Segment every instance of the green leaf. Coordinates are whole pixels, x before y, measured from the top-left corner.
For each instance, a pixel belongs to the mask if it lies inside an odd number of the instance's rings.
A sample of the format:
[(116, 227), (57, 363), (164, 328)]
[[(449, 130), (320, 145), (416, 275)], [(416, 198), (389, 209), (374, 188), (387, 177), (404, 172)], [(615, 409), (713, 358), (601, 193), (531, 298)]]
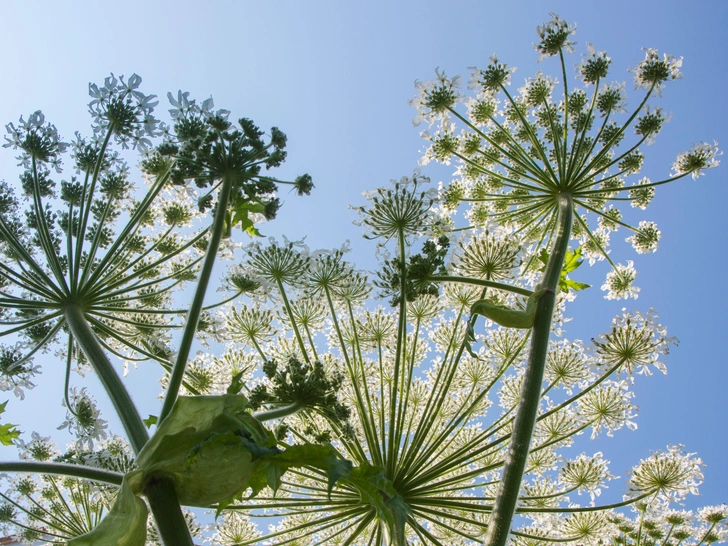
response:
[(258, 495), (258, 493), (267, 487), (267, 475), (261, 472), (257, 472), (259, 473), (254, 474), (249, 481), (248, 486), (250, 488), (251, 492), (248, 498), (253, 498)]
[(390, 543), (396, 546), (406, 546), (405, 525), (411, 510), (403, 498), (396, 491), (390, 480), (386, 478), (382, 469), (365, 463), (358, 467), (353, 469), (348, 477), (347, 482), (353, 485), (359, 493), (363, 502), (367, 503), (374, 507), (380, 520), (384, 523), (384, 528), (388, 536), (384, 543)]
[(10, 424), (4, 424), (0, 426), (0, 444), (7, 446), (13, 445), (13, 440), (19, 438), (20, 431), (16, 429), (16, 425)]
[(581, 258), (582, 254), (582, 247), (580, 246), (573, 251), (571, 250), (567, 250), (564, 263), (562, 270), (562, 275), (565, 275), (575, 270), (581, 266), (583, 262)]
[(275, 492), (280, 488), (282, 475), (291, 467), (312, 466), (328, 472), (330, 489), (339, 478), (347, 476), (352, 464), (342, 460), (333, 446), (308, 444), (292, 446), (283, 451), (278, 448), (276, 437), (248, 412), (249, 402), (245, 396), (236, 393), (218, 396), (179, 397), (167, 418), (159, 424), (155, 433), (136, 458), (138, 470), (125, 475), (119, 509), (113, 509), (97, 528), (103, 529), (92, 536), (96, 542), (79, 542), (75, 545), (143, 545), (144, 539), (139, 542), (114, 542), (118, 534), (117, 526), (130, 527), (136, 524), (131, 520), (141, 516), (132, 510), (134, 504), (125, 496), (142, 494), (143, 483), (160, 474), (172, 479), (178, 499), (182, 505), (205, 507), (218, 504), (217, 514), (251, 487), (253, 497), (267, 485)]
[(562, 279), (563, 282), (560, 281), (560, 287), (563, 292), (567, 292), (571, 289), (578, 291), (583, 290), (592, 286), (585, 283), (578, 282), (568, 279), (564, 280)]
[(152, 426), (157, 424), (158, 420), (158, 417), (154, 415), (149, 415), (148, 419), (143, 419), (143, 422), (147, 428), (151, 428)]
[(262, 237), (262, 235), (258, 229), (252, 225), (251, 221), (251, 225), (245, 228), (245, 231), (252, 237)]
[[(590, 285), (572, 280), (568, 278), (568, 274), (576, 270), (583, 264), (582, 253), (582, 247), (580, 246), (573, 250), (569, 249), (566, 254), (564, 264), (560, 276), (559, 283), (559, 287), (562, 292), (568, 293), (570, 289), (574, 291), (579, 291), (590, 287)], [(540, 271), (545, 271), (549, 258), (549, 253), (543, 248), (537, 258), (544, 264)]]
[(253, 222), (249, 217), (249, 212), (263, 214), (265, 210), (265, 205), (259, 201), (252, 201), (242, 198), (237, 200), (233, 206), (233, 214), (230, 226), (233, 227), (239, 223), (241, 224), (241, 229), (253, 236), (261, 236), (258, 230), (254, 226)]
[(395, 496), (385, 500), (385, 505), (391, 514), (392, 528), (389, 532), (390, 536), (390, 542), (398, 546), (407, 546), (405, 528), (407, 519), (411, 511), (409, 506), (398, 493)]
[[(328, 477), (329, 493), (339, 479), (348, 477), (352, 469), (352, 465), (349, 461), (342, 459), (337, 451), (329, 444), (324, 445), (310, 444), (305, 444), (289, 446), (284, 450), (266, 455), (256, 461), (258, 465), (255, 472), (251, 475), (247, 485), (252, 490), (248, 498), (253, 498), (268, 485), (275, 493), (280, 486), (282, 477), (287, 470), (292, 467), (314, 467), (326, 472)], [(243, 495), (239, 494), (219, 502), (216, 514), (217, 518), (225, 507), (237, 499), (241, 499)]]
[(104, 518), (92, 531), (69, 541), (68, 546), (144, 546), (146, 540), (148, 511), (144, 501), (135, 495), (128, 481), (125, 476), (114, 503), (108, 514)]
[[(13, 444), (13, 440), (17, 439), (20, 435), (20, 431), (15, 428), (18, 425), (10, 424), (0, 425), (0, 442), (2, 445), (9, 446)], [(4, 413), (8, 400), (0, 404), (0, 414)]]
[(259, 465), (255, 458), (270, 454), (275, 445), (275, 437), (247, 412), (248, 402), (243, 395), (179, 397), (169, 416), (163, 421), (137, 458), (137, 466), (147, 476), (159, 473), (172, 477), (175, 482), (175, 490), (181, 503), (192, 506), (207, 506), (235, 496), (246, 489), (249, 480)]
[(281, 484), (281, 478), (285, 471), (279, 465), (275, 464), (270, 464), (266, 469), (266, 482), (269, 487), (273, 490), (274, 497)]
[(240, 373), (234, 374), (230, 385), (225, 392), (228, 394), (239, 394), (243, 387), (244, 387), (244, 383), (242, 382), (242, 378), (245, 372), (241, 371)]
[(334, 486), (339, 479), (348, 477), (352, 470), (352, 463), (348, 460), (338, 457), (330, 460), (326, 469), (328, 481), (327, 486), (329, 497)]
[[(278, 453), (264, 457), (263, 463), (258, 470), (259, 474), (265, 476), (265, 482), (275, 491), (279, 485), (275, 479), (276, 487), (272, 487), (270, 477), (279, 473), (278, 478), (290, 468), (308, 466), (320, 469), (327, 473), (329, 494), (339, 479), (348, 477), (353, 468), (351, 462), (342, 458), (335, 448), (329, 444), (322, 445), (305, 443), (303, 444), (290, 446)], [(259, 485), (263, 480), (258, 476), (254, 476), (251, 483), (255, 480)], [(276, 471), (271, 471), (269, 467), (276, 467)], [(254, 491), (253, 496), (261, 490)]]

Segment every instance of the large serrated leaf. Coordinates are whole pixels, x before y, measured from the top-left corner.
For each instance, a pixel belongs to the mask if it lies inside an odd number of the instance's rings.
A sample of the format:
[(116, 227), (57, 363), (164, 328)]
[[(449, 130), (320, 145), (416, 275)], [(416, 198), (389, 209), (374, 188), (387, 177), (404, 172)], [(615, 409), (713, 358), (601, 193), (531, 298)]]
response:
[(141, 524), (136, 521), (147, 517), (134, 507), (139, 503), (146, 509), (144, 502), (134, 495), (142, 495), (142, 486), (148, 479), (161, 475), (172, 479), (178, 499), (182, 505), (206, 507), (217, 503), (218, 513), (241, 496), (250, 487), (254, 496), (267, 485), (275, 492), (280, 487), (283, 474), (291, 467), (311, 466), (326, 471), (330, 489), (340, 477), (348, 477), (352, 464), (343, 460), (332, 446), (307, 444), (291, 446), (282, 451), (278, 448), (275, 436), (248, 411), (248, 400), (238, 393), (218, 396), (180, 397), (167, 418), (158, 427), (154, 435), (141, 451), (137, 459), (138, 470), (127, 474), (118, 498), (119, 507), (115, 507), (90, 536), (94, 542), (77, 542), (74, 546), (97, 544), (101, 546), (143, 546), (144, 539), (137, 540), (137, 533), (132, 537), (136, 542), (118, 542), (117, 536), (122, 536), (122, 529), (130, 530)]
[[(582, 247), (580, 246), (573, 250), (569, 249), (565, 255), (564, 264), (560, 273), (559, 286), (562, 293), (567, 293), (571, 290), (578, 291), (590, 288), (590, 285), (572, 280), (568, 278), (569, 273), (573, 272), (583, 264), (582, 253)], [(543, 248), (537, 258), (544, 264), (540, 271), (545, 271), (549, 258), (549, 253)]]

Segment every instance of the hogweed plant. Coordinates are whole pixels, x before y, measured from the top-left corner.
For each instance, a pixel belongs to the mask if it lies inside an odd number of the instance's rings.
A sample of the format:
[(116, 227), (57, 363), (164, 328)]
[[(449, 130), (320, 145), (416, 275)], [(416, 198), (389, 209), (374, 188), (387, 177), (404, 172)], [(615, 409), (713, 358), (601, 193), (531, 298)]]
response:
[[(39, 372), (42, 355), (59, 340), (66, 365), (65, 423), (79, 440), (63, 454), (37, 433), (25, 440), (8, 424), (2, 441), (18, 443), (21, 461), (0, 464), (2, 471), (21, 473), (9, 480), (0, 518), (27, 539), (99, 545), (190, 544), (201, 532), (192, 514), (179, 506), (212, 507), (217, 520), (203, 533), (212, 544), (506, 544), (708, 544), (725, 540), (728, 509), (722, 505), (690, 512), (676, 506), (702, 483), (701, 460), (678, 445), (651, 454), (633, 467), (621, 502), (599, 503), (601, 492), (613, 478), (604, 454), (569, 453), (577, 435), (590, 433), (592, 438), (634, 425), (633, 376), (664, 370), (671, 339), (654, 312), (625, 312), (589, 344), (564, 338), (565, 308), (586, 285), (574, 279), (583, 260), (610, 264), (603, 289), (611, 299), (637, 298), (634, 263), (612, 261), (608, 248), (611, 235), (622, 228), (639, 254), (656, 250), (661, 231), (649, 220), (632, 227), (622, 218), (621, 201), (644, 210), (661, 185), (717, 166), (718, 147), (702, 143), (677, 157), (670, 177), (656, 182), (638, 177), (643, 165), (642, 147), (658, 135), (668, 116), (648, 101), (680, 75), (681, 60), (650, 50), (633, 70), (640, 103), (628, 112), (625, 84), (607, 83), (610, 57), (590, 46), (576, 72), (583, 87), (571, 88), (566, 69), (574, 28), (556, 17), (538, 28), (540, 58), (559, 57), (559, 77), (539, 73), (514, 93), (509, 85), (513, 70), (494, 57), (484, 70), (474, 70), (469, 91), (438, 70), (435, 81), (417, 84), (417, 122), (429, 123), (423, 161), (457, 162), (454, 182), (436, 189), (419, 173), (367, 194), (368, 204), (357, 208), (367, 237), (377, 241), (383, 262), (373, 277), (345, 260), (346, 248), (312, 252), (301, 243), (254, 242), (222, 281), (230, 296), (205, 308), (204, 301), (215, 260), (231, 252), (234, 225), (256, 236), (255, 220), (275, 216), (277, 181), (260, 173), (284, 160), (285, 136), (274, 128), (267, 137), (245, 118), (235, 127), (208, 100), (199, 105), (182, 93), (171, 97), (173, 125), (161, 127), (151, 115), (156, 101), (138, 91), (139, 79), (109, 79), (102, 88), (91, 86), (94, 137), (66, 145), (39, 112), (9, 128), (8, 145), (20, 151), (22, 202), (5, 186), (1, 211), (3, 335), (16, 342), (2, 349), (3, 388), (20, 396)], [(108, 355), (121, 362), (156, 361), (166, 370), (160, 416), (142, 422)], [(71, 385), (73, 368), (95, 370), (119, 414), (130, 444), (108, 434), (91, 395)], [(143, 198), (127, 182), (128, 169), (111, 146), (139, 147), (148, 184)], [(78, 177), (54, 186), (50, 173), (70, 146)], [(172, 289), (192, 280), (197, 283), (190, 309), (176, 309)], [(190, 353), (196, 339), (225, 343), (222, 351)], [(311, 191), (309, 176), (293, 182), (299, 194)], [(266, 534), (255, 523), (275, 517)], [(175, 346), (170, 329), (181, 328), (181, 339)], [(145, 424), (157, 426), (150, 439)], [(147, 518), (147, 502), (157, 525)]]
[[(121, 420), (135, 458), (133, 488), (126, 480), (109, 515), (89, 537), (72, 539), (73, 544), (130, 543), (146, 534), (146, 504), (135, 495), (145, 493), (165, 544), (192, 544), (177, 498), (186, 494), (174, 477), (174, 458), (162, 453), (176, 443), (162, 434), (185, 421), (185, 402), (177, 399), (180, 385), (199, 395), (199, 378), (186, 367), (195, 334), (215, 327), (203, 302), (215, 262), (228, 247), (234, 226), (256, 235), (255, 220), (274, 218), (279, 205), (275, 192), (280, 181), (265, 175), (263, 170), (279, 166), (285, 158), (286, 135), (274, 127), (267, 136), (245, 117), (234, 126), (226, 110), (214, 110), (211, 98), (199, 105), (186, 94), (170, 95), (172, 126), (160, 124), (152, 114), (158, 100), (139, 91), (141, 80), (136, 74), (126, 80), (110, 76), (102, 86), (89, 85), (93, 137), (65, 143), (40, 111), (7, 127), (6, 146), (18, 151), (23, 173), (20, 178), (20, 199), (12, 187), (3, 182), (0, 210), (2, 336), (15, 342), (1, 348), (3, 387), (21, 397), (41, 368), (33, 361), (59, 341), (66, 368), (64, 394), (68, 418), (62, 425), (78, 436), (77, 447), (90, 457), (96, 440), (106, 436), (105, 426), (90, 395), (71, 386), (72, 369), (94, 369)], [(195, 446), (234, 430), (249, 464), (252, 448), (261, 461), (280, 452), (255, 418), (242, 416), (251, 423), (246, 426), (234, 417), (245, 397), (195, 398), (194, 410), (208, 409), (210, 419), (197, 418), (197, 436), (188, 431), (176, 438)], [(128, 363), (143, 360), (157, 361), (168, 372), (168, 391), (159, 418), (158, 432), (150, 443), (148, 432), (108, 354)], [(23, 536), (65, 540), (93, 527), (106, 501), (84, 506), (86, 526), (76, 526), (55, 514), (57, 505), (70, 506), (56, 486), (57, 497), (47, 509), (24, 493), (31, 501), (30, 524), (24, 524)], [(38, 470), (84, 478), (105, 475), (104, 481), (119, 485), (123, 482), (117, 468), (99, 472), (98, 465), (72, 465), (35, 457), (37, 462), (5, 463), (6, 470)], [(148, 181), (146, 192), (136, 192), (118, 148), (135, 148), (143, 153), (141, 167)], [(191, 280), (198, 284), (188, 309), (173, 309), (173, 291)], [(77, 175), (57, 183), (51, 178), (51, 168), (60, 174), (63, 155), (69, 152)], [(306, 174), (293, 183), (300, 193), (310, 192), (311, 180)], [(172, 327), (184, 330), (176, 350), (169, 343)], [(235, 296), (256, 286), (238, 278)], [(209, 469), (203, 479), (187, 471), (186, 480), (210, 481)], [(24, 505), (6, 495), (11, 511)], [(151, 150), (152, 138), (161, 138), (161, 144)], [(185, 504), (199, 504), (193, 492)], [(214, 208), (212, 224), (204, 221)], [(70, 497), (80, 495), (71, 488)]]

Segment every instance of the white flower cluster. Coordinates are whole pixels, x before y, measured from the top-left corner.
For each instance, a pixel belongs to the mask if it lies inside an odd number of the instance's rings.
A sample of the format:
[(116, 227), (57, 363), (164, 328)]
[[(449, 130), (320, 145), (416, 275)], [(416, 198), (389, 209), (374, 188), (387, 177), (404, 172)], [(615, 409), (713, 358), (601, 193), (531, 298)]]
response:
[(694, 180), (704, 174), (704, 170), (718, 166), (721, 162), (716, 158), (723, 154), (718, 148), (718, 142), (714, 141), (712, 145), (705, 142), (699, 143), (689, 150), (678, 155), (672, 166), (672, 176), (680, 176), (690, 174)]
[(630, 298), (637, 299), (640, 288), (633, 285), (636, 278), (637, 273), (634, 267), (634, 262), (630, 260), (626, 265), (619, 264), (611, 271), (607, 275), (606, 280), (601, 289), (608, 292), (604, 297), (611, 300), (629, 299)]
[(702, 460), (693, 453), (686, 453), (683, 445), (669, 445), (666, 451), (659, 451), (652, 454), (649, 458), (641, 460), (639, 464), (632, 469), (629, 483), (631, 495), (637, 496), (657, 494), (668, 501), (681, 501), (689, 494), (697, 495), (699, 485), (703, 483)]
[(63, 405), (67, 408), (66, 419), (57, 429), (67, 429), (76, 436), (76, 444), (78, 448), (93, 450), (94, 441), (107, 438), (107, 422), (100, 418), (100, 411), (96, 406), (95, 400), (88, 395), (85, 386), (80, 391), (72, 387), (69, 394), (70, 407), (64, 399)]
[(105, 78), (104, 85), (100, 87), (96, 84), (89, 83), (89, 94), (92, 98), (89, 104), (89, 110), (93, 119), (92, 127), (95, 141), (100, 145), (106, 137), (107, 131), (111, 132), (124, 149), (129, 147), (129, 142), (136, 149), (145, 152), (151, 147), (152, 143), (150, 139), (160, 135), (159, 122), (153, 115), (153, 111), (159, 102), (156, 95), (146, 95), (138, 89), (142, 80), (140, 76), (133, 74), (125, 83), (123, 75), (117, 79), (112, 73), (109, 77)]
[(6, 130), (8, 134), (5, 138), (6, 142), (2, 147), (22, 150), (21, 154), (16, 158), (20, 161), (19, 165), (29, 170), (33, 161), (40, 164), (49, 163), (59, 174), (61, 170), (61, 156), (67, 149), (68, 143), (62, 142), (55, 126), (50, 123), (46, 124), (44, 114), (40, 111), (36, 111), (28, 117), (27, 123), (21, 115), (17, 127), (12, 123), (6, 124)]

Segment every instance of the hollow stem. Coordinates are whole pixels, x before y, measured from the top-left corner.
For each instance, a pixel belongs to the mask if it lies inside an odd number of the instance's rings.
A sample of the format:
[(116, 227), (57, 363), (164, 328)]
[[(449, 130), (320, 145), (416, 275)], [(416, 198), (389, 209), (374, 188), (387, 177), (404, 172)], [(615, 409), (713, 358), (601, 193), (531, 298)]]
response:
[(110, 398), (126, 432), (134, 453), (138, 454), (148, 439), (147, 431), (137, 410), (129, 394), (105, 353), (99, 341), (85, 317), (82, 309), (76, 303), (65, 306), (64, 315), (74, 338), (91, 364)]
[[(135, 455), (139, 453), (149, 438), (146, 428), (128, 392), (107, 357), (102, 346), (85, 317), (82, 309), (76, 304), (68, 304), (64, 311), (66, 321), (76, 341), (95, 370), (112, 402), (126, 432)], [(165, 546), (194, 546), (174, 490), (174, 482), (170, 479), (155, 481), (147, 497), (158, 528), (160, 537)]]
[(569, 194), (560, 194), (558, 201), (558, 231), (541, 285), (546, 291), (537, 304), (531, 340), (531, 345), (509, 447), (505, 460), (505, 464), (492, 515), (489, 520), (488, 531), (485, 542), (486, 546), (505, 546), (518, 499), (522, 479), (530, 448), (531, 439), (538, 410), (551, 326), (560, 275), (568, 247), (573, 215), (573, 202)]
[(145, 482), (143, 492), (149, 502), (159, 533), (165, 546), (194, 546), (192, 539), (188, 530), (187, 524), (179, 504), (174, 487), (174, 482), (171, 477), (163, 476), (155, 476)]
[(224, 230), (226, 215), (235, 177), (234, 173), (229, 173), (224, 176), (219, 193), (210, 239), (194, 296), (190, 306), (176, 361), (171, 372), (168, 387), (159, 419), (160, 424), (169, 415), (176, 400), (180, 386), (182, 382), (190, 351), (196, 332), (198, 323), (203, 307), (204, 300), (211, 276)]

